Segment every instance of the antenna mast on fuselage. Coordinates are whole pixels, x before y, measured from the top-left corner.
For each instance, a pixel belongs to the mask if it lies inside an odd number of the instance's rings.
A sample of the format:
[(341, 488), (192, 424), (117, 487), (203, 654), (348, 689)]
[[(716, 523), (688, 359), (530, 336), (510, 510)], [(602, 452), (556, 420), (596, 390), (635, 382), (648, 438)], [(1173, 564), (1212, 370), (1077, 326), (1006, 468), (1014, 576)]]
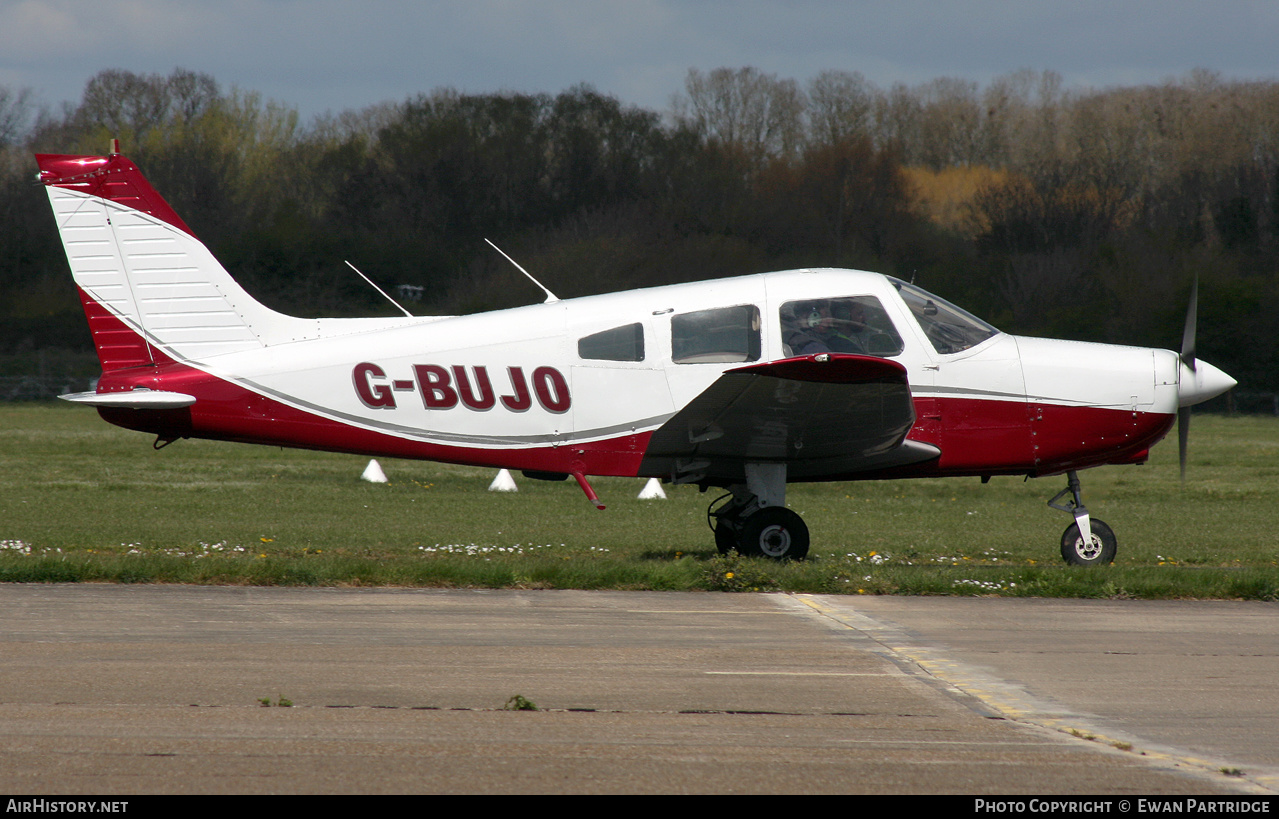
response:
[(552, 303), (560, 301), (554, 294), (537, 280), (526, 270), (490, 240), (486, 238), (485, 241), (512, 264), (548, 296), (543, 303)]
[(372, 287), (395, 306), (403, 312), (406, 317), (413, 317), (411, 313), (391, 297), (364, 274), (350, 262), (346, 261), (345, 263)]

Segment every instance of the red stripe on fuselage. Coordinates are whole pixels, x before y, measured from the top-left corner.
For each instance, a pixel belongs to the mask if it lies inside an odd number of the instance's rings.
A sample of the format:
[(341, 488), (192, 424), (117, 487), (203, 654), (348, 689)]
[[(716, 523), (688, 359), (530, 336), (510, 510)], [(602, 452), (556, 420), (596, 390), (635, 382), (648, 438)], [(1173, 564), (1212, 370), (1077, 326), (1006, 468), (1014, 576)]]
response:
[(1069, 406), (1038, 403), (1032, 405), (1037, 475), (1052, 474), (1099, 465), (1143, 462), (1145, 451), (1163, 438), (1172, 428), (1176, 419), (1175, 413), (1159, 413), (1107, 408)]
[(106, 390), (100, 383), (99, 392), (142, 386), (195, 395), (196, 404), (176, 410), (136, 410), (101, 407), (98, 412), (104, 419), (116, 425), (168, 438), (191, 437), (386, 457), (430, 460), (489, 467), (612, 476), (635, 476), (651, 433), (633, 434), (605, 440), (523, 448), (484, 448), (431, 443), (365, 428), (307, 411), (181, 364), (172, 364), (146, 372), (120, 371), (104, 376)]
[[(592, 442), (522, 448), (483, 448), (431, 443), (359, 427), (295, 407), (183, 365), (171, 364), (144, 375), (136, 370), (106, 375), (107, 387), (121, 388), (127, 383), (196, 395), (194, 406), (170, 410), (98, 409), (103, 418), (111, 423), (169, 438), (192, 437), (387, 457), (432, 460), (487, 467), (611, 476), (636, 476), (651, 434), (646, 432)], [(1034, 416), (1024, 414), (1028, 406), (1014, 402), (951, 398), (940, 400), (939, 422), (930, 430), (927, 423), (911, 431), (910, 439), (939, 446), (943, 455), (934, 461), (890, 470), (825, 477), (820, 480), (964, 476), (1007, 474), (1042, 476), (1100, 465), (1142, 462), (1147, 449), (1167, 434), (1176, 416), (1105, 408), (1034, 405)]]
[(1175, 415), (1110, 408), (952, 397), (916, 397), (915, 401), (917, 420), (908, 438), (940, 447), (942, 455), (935, 461), (891, 471), (882, 477), (991, 475), (1002, 474), (1048, 475), (1105, 464), (1140, 462), (1146, 450), (1165, 436), (1175, 422)]

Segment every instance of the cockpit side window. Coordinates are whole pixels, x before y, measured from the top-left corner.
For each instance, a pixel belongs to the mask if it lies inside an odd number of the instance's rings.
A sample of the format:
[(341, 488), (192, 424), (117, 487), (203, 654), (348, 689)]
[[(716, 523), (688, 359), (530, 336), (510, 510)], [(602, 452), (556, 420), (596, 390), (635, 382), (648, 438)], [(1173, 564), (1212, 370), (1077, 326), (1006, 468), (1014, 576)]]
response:
[(895, 279), (890, 279), (915, 317), (923, 331), (938, 353), (951, 354), (969, 349), (998, 334), (998, 329), (958, 307), (911, 284)]
[(643, 324), (633, 323), (595, 333), (578, 339), (578, 353), (580, 358), (590, 360), (622, 361), (637, 362), (645, 360)]
[(760, 358), (761, 350), (759, 309), (753, 305), (739, 305), (673, 315), (671, 321), (673, 362), (681, 364), (704, 363), (728, 363), (754, 361)]
[(903, 347), (902, 340), (878, 299), (872, 296), (851, 296), (849, 297), (810, 299), (783, 303), (779, 313), (785, 355), (808, 355), (825, 352), (836, 352), (887, 357), (901, 354)]

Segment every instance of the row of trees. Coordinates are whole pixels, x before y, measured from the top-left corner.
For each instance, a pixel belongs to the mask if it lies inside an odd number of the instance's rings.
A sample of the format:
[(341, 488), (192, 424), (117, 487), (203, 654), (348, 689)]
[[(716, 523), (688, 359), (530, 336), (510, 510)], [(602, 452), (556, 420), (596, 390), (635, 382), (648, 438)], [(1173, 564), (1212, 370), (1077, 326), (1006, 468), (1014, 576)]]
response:
[(236, 276), (265, 301), (288, 312), (343, 315), (382, 309), (375, 294), (344, 269), (347, 258), (384, 286), (419, 284), (426, 292), (422, 312), (464, 312), (536, 300), (537, 293), (481, 240), (493, 239), (562, 296), (800, 266), (856, 266), (902, 275), (969, 307), (1011, 332), (1175, 346), (1190, 279), (1202, 277), (1200, 352), (1256, 390), (1279, 390), (1279, 312), (1267, 308), (1279, 291), (1279, 82), (1229, 82), (1202, 70), (1158, 86), (1071, 91), (1055, 73), (1018, 72), (985, 85), (949, 78), (883, 90), (856, 73), (824, 72), (806, 84), (747, 68), (691, 72), (668, 112), (644, 111), (582, 85), (556, 94), (464, 95), (446, 88), (391, 104), (300, 122), (293, 109), (182, 69), (166, 76), (106, 70), (89, 80), (79, 105), (37, 111), (25, 91), (0, 87), (0, 284), (6, 316), (0, 349), (88, 344), (30, 152), (101, 153), (113, 136)]

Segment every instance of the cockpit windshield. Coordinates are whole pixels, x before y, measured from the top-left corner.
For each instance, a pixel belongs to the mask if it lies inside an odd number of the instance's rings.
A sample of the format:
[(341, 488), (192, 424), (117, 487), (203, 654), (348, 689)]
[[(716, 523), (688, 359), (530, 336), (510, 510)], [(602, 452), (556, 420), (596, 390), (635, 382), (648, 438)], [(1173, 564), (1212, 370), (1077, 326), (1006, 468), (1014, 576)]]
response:
[(897, 289), (938, 354), (951, 354), (963, 351), (975, 346), (999, 333), (998, 329), (958, 307), (911, 284), (890, 277), (890, 280)]

